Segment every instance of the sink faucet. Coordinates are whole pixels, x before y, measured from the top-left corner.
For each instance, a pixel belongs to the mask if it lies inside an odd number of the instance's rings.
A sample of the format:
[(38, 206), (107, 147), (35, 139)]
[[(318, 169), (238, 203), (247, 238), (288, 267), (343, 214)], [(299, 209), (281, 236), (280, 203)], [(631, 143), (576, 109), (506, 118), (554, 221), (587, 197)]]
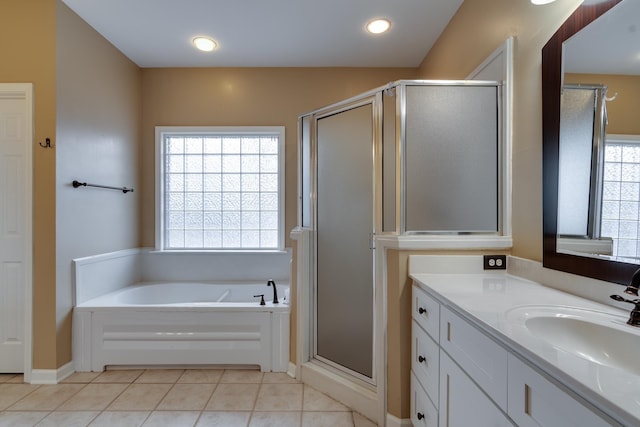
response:
[[(640, 326), (640, 299), (630, 300), (618, 295), (612, 295), (609, 297), (617, 301), (630, 303), (635, 305), (634, 309), (631, 311), (629, 321), (628, 319), (627, 324), (634, 326)], [(640, 284), (640, 269), (638, 269), (633, 275), (629, 284), (623, 292), (637, 297)]]
[(267, 286), (272, 286), (273, 288), (273, 299), (272, 303), (274, 304), (278, 304), (279, 303), (278, 299), (277, 292), (276, 284), (274, 280), (270, 279), (267, 283)]

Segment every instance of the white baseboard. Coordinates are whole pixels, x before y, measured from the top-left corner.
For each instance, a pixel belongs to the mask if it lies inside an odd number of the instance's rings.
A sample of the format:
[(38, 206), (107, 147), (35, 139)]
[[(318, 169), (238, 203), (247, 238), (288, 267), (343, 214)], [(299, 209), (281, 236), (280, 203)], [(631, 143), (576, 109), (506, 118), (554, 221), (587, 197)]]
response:
[(413, 427), (412, 423), (410, 419), (401, 419), (387, 413), (386, 427)]
[(33, 369), (31, 372), (31, 377), (29, 382), (32, 384), (56, 384), (63, 380), (75, 372), (73, 362), (70, 362), (57, 369)]

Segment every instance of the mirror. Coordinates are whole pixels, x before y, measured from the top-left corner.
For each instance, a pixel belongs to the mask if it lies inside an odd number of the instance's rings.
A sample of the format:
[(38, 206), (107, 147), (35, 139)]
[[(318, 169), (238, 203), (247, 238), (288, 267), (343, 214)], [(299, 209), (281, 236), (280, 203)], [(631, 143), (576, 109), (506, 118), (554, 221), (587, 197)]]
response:
[[(611, 211), (616, 207), (629, 207), (631, 203), (613, 201), (611, 196), (616, 188), (621, 188), (621, 153), (632, 134), (640, 134), (640, 130), (629, 129), (619, 125), (623, 120), (614, 114), (631, 114), (637, 118), (639, 109), (628, 111), (630, 107), (616, 109), (616, 102), (623, 106), (623, 92), (630, 92), (618, 84), (619, 77), (639, 80), (640, 13), (638, 0), (587, 0), (566, 21), (542, 49), (543, 120), (543, 263), (545, 267), (622, 284), (626, 284), (640, 263), (637, 250), (639, 243), (635, 240), (636, 252), (631, 256), (623, 250), (624, 257), (618, 256), (620, 242), (611, 237), (613, 226)], [(575, 132), (574, 126), (582, 121), (577, 109), (567, 112), (567, 106), (581, 103), (591, 108), (586, 115), (591, 117), (591, 123), (586, 125), (587, 140), (575, 144), (565, 140), (585, 132)], [(619, 61), (613, 56), (624, 43), (611, 39), (612, 35), (633, 40), (625, 52), (634, 56), (624, 69), (613, 68)], [(591, 93), (583, 100), (569, 95), (575, 88), (584, 89), (588, 87)], [(607, 139), (611, 139), (610, 130), (625, 135), (607, 151)], [(609, 162), (606, 156), (619, 162), (613, 173), (605, 168)], [(634, 94), (624, 94), (633, 103), (640, 95), (637, 82)], [(636, 240), (638, 237), (638, 215), (636, 202)], [(571, 219), (565, 214), (565, 206), (570, 206)], [(617, 178), (617, 183), (606, 185), (611, 177)], [(567, 202), (566, 194), (579, 198)], [(620, 17), (624, 18), (623, 25), (616, 21)], [(625, 221), (623, 225), (628, 226), (633, 221)], [(640, 164), (637, 177), (640, 182)]]

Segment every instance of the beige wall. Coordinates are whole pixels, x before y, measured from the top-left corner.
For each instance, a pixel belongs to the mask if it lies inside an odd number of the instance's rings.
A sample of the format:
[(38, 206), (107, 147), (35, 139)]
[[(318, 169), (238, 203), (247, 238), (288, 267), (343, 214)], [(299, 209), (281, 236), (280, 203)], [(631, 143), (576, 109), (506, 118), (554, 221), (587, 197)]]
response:
[(33, 366), (40, 369), (56, 369), (55, 274), (56, 263), (55, 244), (55, 168), (56, 154), (55, 149), (43, 149), (37, 145), (37, 141), (43, 142), (48, 136), (55, 145), (56, 117), (56, 45), (55, 41), (56, 21), (56, 0), (2, 0), (2, 23), (0, 27), (0, 50), (2, 57), (0, 68), (0, 81), (7, 83), (34, 83), (34, 125), (35, 129), (33, 155), (33, 210)]
[[(57, 17), (57, 72), (56, 219), (57, 234), (56, 247), (57, 266), (56, 282), (57, 368), (71, 361), (72, 339), (71, 321), (73, 304), (72, 259), (139, 246), (139, 167), (141, 104), (141, 70), (81, 19), (63, 3), (58, 0)], [(134, 188), (134, 193), (83, 188), (75, 189), (70, 184), (75, 179), (85, 182)]]
[(619, 134), (640, 135), (640, 121), (638, 118), (638, 111), (640, 111), (640, 76), (626, 75), (605, 75), (583, 74), (565, 74), (565, 83), (600, 84), (605, 84), (608, 88), (607, 97), (613, 97), (616, 93), (615, 100), (607, 102), (608, 123), (606, 131), (610, 134)]

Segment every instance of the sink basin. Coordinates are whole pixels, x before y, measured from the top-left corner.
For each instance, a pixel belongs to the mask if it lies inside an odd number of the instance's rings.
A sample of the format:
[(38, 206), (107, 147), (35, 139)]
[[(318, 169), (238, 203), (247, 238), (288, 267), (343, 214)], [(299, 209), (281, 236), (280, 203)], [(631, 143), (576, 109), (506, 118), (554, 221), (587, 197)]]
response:
[(520, 307), (507, 314), (510, 321), (514, 321), (529, 334), (543, 341), (560, 350), (601, 365), (617, 368), (640, 376), (640, 367), (638, 363), (638, 356), (640, 352), (640, 328), (632, 326), (626, 324), (626, 318), (615, 314), (568, 307), (556, 307), (543, 306), (539, 307)]

